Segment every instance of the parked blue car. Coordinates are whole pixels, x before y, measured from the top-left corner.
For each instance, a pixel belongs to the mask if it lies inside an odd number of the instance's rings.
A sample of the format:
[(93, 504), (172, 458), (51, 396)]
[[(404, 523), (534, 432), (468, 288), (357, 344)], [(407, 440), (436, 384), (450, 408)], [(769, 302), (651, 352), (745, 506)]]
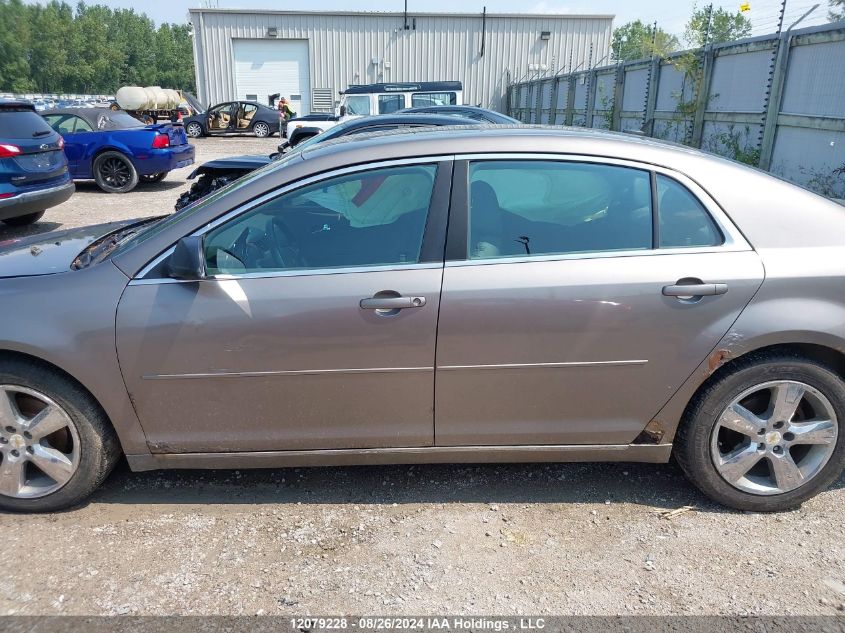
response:
[(193, 164), (195, 152), (194, 147), (188, 143), (184, 128), (178, 125), (166, 124), (145, 125), (125, 112), (102, 108), (68, 108), (44, 112), (42, 116), (63, 138), (70, 171), (74, 180), (94, 179), (100, 188), (109, 193), (124, 193), (132, 190), (139, 182), (156, 182), (162, 180), (169, 171)]
[(25, 101), (0, 100), (0, 221), (16, 226), (34, 223), (42, 217), (46, 209), (66, 201), (75, 190), (68, 168), (68, 163), (62, 150), (63, 140), (36, 112), (33, 104)]

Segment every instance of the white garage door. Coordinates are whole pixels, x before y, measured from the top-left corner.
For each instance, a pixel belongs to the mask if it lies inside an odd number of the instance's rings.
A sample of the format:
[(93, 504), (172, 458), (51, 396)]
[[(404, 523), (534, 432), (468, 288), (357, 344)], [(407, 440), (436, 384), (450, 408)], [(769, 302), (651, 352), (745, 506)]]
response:
[(310, 113), (310, 92), (308, 40), (276, 40), (234, 39), (233, 44), (237, 98), (254, 100), (267, 105), (269, 95), (279, 93), (292, 101), (292, 109), (301, 115)]

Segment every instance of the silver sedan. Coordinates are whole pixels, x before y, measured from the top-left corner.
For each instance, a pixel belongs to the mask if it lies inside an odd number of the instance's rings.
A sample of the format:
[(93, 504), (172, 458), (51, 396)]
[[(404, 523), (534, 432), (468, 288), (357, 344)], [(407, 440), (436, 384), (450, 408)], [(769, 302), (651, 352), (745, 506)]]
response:
[(443, 462), (667, 461), (673, 454), (690, 480), (712, 499), (735, 508), (770, 512), (793, 507), (832, 484), (845, 465), (845, 208), (759, 171), (691, 150), (644, 139), (590, 131), (495, 127), (483, 130), (411, 131), (333, 142), (295, 152), (172, 216), (39, 235), (11, 242), (0, 249), (0, 509), (47, 511), (78, 503), (96, 488), (123, 454), (133, 470)]

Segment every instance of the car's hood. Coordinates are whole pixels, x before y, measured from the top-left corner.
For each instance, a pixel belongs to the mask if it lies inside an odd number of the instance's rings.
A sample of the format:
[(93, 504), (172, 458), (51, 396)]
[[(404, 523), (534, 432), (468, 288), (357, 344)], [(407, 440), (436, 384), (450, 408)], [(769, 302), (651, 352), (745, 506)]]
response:
[(198, 175), (220, 171), (243, 170), (255, 170), (266, 165), (273, 161), (268, 155), (245, 155), (241, 156), (229, 157), (205, 162), (189, 175), (189, 179), (192, 179)]
[(138, 222), (137, 219), (128, 220), (75, 228), (10, 239), (0, 239), (0, 278), (41, 275), (70, 272), (71, 264), (79, 253), (99, 238), (113, 231)]

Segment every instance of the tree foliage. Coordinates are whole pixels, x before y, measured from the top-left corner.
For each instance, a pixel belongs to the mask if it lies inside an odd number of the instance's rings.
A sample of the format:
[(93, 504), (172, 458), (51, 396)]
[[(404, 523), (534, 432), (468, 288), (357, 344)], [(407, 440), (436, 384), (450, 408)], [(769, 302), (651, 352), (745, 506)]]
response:
[(741, 11), (733, 12), (720, 8), (715, 8), (709, 7), (695, 8), (692, 16), (687, 24), (684, 37), (688, 44), (694, 47), (700, 47), (704, 45), (731, 41), (750, 36), (752, 29), (752, 25), (750, 21)]
[(674, 52), (679, 48), (678, 38), (658, 27), (655, 34), (654, 26), (644, 24), (640, 19), (623, 25), (615, 29), (613, 33), (612, 49), (615, 60), (629, 61), (647, 58), (654, 56), (664, 56), (669, 53)]
[(144, 14), (139, 14), (131, 9), (115, 9), (102, 5), (89, 5), (79, 1), (75, 8), (65, 2), (54, 0), (45, 5), (25, 4), (20, 0), (0, 0), (0, 90), (19, 93), (32, 92), (55, 93), (113, 93), (122, 85), (159, 85), (164, 87), (189, 90), (195, 89), (191, 35), (188, 25), (162, 24), (158, 27)]
[(830, 0), (829, 4), (830, 8), (829, 13), (829, 18), (832, 22), (841, 21), (845, 20), (845, 0)]

